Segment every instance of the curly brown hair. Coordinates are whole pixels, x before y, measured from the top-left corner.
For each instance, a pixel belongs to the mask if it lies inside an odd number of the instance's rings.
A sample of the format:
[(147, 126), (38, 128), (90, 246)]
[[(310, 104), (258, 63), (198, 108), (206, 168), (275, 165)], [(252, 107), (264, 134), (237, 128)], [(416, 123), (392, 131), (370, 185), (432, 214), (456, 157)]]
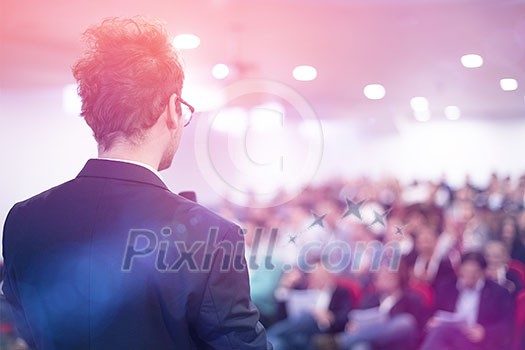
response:
[(110, 148), (117, 138), (122, 137), (134, 143), (140, 142), (143, 132), (154, 125), (166, 107), (170, 96), (174, 93), (180, 96), (184, 78), (184, 72), (177, 52), (174, 48), (164, 26), (157, 20), (152, 20), (139, 17), (131, 18), (112, 18), (104, 20), (101, 24), (89, 28), (83, 35), (88, 47), (84, 54), (71, 69), (78, 84), (78, 92), (82, 100), (82, 115), (93, 131), (96, 141), (103, 150)]

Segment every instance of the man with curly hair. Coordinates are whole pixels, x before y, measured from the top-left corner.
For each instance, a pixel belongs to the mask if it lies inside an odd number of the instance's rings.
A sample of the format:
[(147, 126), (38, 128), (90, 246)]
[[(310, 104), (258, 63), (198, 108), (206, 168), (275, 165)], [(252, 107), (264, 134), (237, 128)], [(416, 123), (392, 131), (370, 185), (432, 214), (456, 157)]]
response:
[(89, 160), (76, 178), (14, 205), (7, 217), (4, 228), (5, 296), (11, 307), (19, 335), (34, 349), (149, 349), (269, 349), (264, 328), (259, 322), (259, 313), (251, 301), (242, 235), (238, 227), (201, 206), (170, 191), (158, 172), (169, 167), (178, 148), (184, 128), (190, 121), (194, 109), (181, 96), (184, 75), (179, 58), (163, 26), (156, 21), (137, 17), (128, 19), (109, 19), (85, 31), (87, 49), (72, 69), (82, 101), (82, 115), (92, 130), (98, 145), (98, 158)]

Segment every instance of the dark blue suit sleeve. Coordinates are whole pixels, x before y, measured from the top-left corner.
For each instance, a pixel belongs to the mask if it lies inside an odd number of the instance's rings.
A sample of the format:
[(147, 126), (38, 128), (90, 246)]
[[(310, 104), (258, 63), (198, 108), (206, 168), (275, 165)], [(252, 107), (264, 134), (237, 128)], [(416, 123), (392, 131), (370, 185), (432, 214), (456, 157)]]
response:
[(19, 336), (25, 340), (31, 348), (34, 347), (34, 340), (31, 334), (30, 328), (26, 318), (25, 313), (21, 305), (21, 296), (18, 288), (16, 274), (13, 265), (14, 265), (16, 256), (14, 247), (16, 247), (16, 240), (20, 238), (17, 231), (15, 223), (15, 215), (16, 205), (10, 211), (5, 222), (3, 233), (3, 245), (4, 267), (4, 277), (2, 289), (10, 308), (15, 325)]
[(232, 257), (227, 256), (224, 249), (219, 249), (215, 252), (211, 269), (206, 285), (195, 326), (200, 338), (213, 349), (272, 349), (272, 345), (267, 342), (265, 330), (259, 321), (259, 312), (251, 301), (247, 267), (244, 255), (244, 243), (242, 235), (234, 230), (229, 230), (222, 240), (231, 242), (235, 248)]
[(498, 285), (494, 285), (490, 298), (482, 299), (481, 302), (480, 308), (486, 308), (485, 318), (479, 321), (485, 329), (485, 338), (483, 342), (487, 349), (493, 349), (511, 347), (510, 341), (512, 333), (513, 318), (514, 312), (514, 306), (512, 298), (506, 289), (501, 287)]
[(334, 291), (330, 305), (330, 310), (334, 316), (334, 321), (331, 326), (330, 329), (331, 332), (340, 332), (344, 331), (345, 326), (348, 321), (348, 314), (353, 308), (352, 302), (352, 298), (349, 291), (342, 287), (337, 287)]

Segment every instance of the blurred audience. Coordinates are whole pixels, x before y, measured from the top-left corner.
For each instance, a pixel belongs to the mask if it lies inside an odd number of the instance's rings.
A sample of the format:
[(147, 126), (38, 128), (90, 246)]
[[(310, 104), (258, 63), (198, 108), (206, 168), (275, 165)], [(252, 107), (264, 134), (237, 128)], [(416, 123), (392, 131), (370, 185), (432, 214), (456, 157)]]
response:
[[(516, 340), (515, 348), (519, 349), (522, 334), (525, 330), (512, 320), (525, 320), (524, 309), (525, 257), (525, 175), (514, 182), (512, 178), (493, 174), (486, 187), (475, 185), (468, 176), (463, 186), (454, 189), (443, 176), (438, 182), (419, 181), (404, 185), (394, 178), (376, 179), (369, 178), (339, 179), (305, 187), (300, 195), (285, 203), (261, 209), (231, 205), (227, 202), (221, 203), (220, 210), (250, 227), (253, 232), (260, 226), (266, 233), (277, 227), (275, 243), (265, 242), (263, 251), (271, 250), (271, 261), (279, 272), (263, 269), (250, 270), (254, 296), (262, 311), (262, 317), (277, 348), (315, 348), (321, 345), (326, 349), (337, 349), (335, 339), (347, 339), (341, 348), (356, 349), (360, 347), (371, 349), (395, 348), (396, 338), (384, 344), (354, 340), (366, 338), (364, 328), (350, 324), (345, 331), (333, 326), (350, 321), (347, 315), (333, 305), (316, 310), (314, 301), (302, 314), (296, 310), (291, 313), (286, 311), (292, 305), (300, 305), (302, 296), (295, 291), (321, 290), (342, 293), (341, 279), (352, 280), (356, 287), (347, 290), (349, 301), (343, 309), (379, 306), (386, 300), (392, 300), (382, 283), (400, 284), (403, 297), (394, 301), (403, 307), (392, 307), (383, 321), (389, 326), (370, 328), (377, 332), (400, 328), (405, 349), (412, 341), (416, 348), (433, 349), (445, 345), (436, 341), (455, 338), (461, 349), (511, 348), (503, 338)], [(327, 251), (334, 263), (323, 266), (323, 259), (317, 264), (323, 272), (302, 272), (301, 261), (313, 245), (317, 251)], [(407, 266), (408, 280), (399, 275), (399, 267), (390, 270), (390, 274), (378, 269), (377, 261), (388, 254), (401, 257), (402, 266)], [(405, 305), (417, 305), (436, 311), (438, 317), (432, 318), (428, 327), (420, 327), (420, 317)], [(409, 317), (401, 318), (405, 323), (392, 316), (400, 309), (416, 320), (415, 332)], [(463, 316), (466, 306), (480, 300), (485, 301)], [(256, 238), (246, 237), (251, 255)], [(315, 276), (325, 280), (328, 289), (319, 286)], [(452, 321), (461, 316), (466, 318), (461, 327)], [(419, 296), (419, 302), (405, 300), (412, 294)], [(484, 264), (472, 258), (472, 253), (483, 258)], [(319, 335), (342, 333), (337, 337), (319, 337)], [(293, 268), (281, 276), (284, 265)], [(343, 320), (333, 323), (335, 313)], [(280, 287), (274, 288), (280, 277)], [(419, 338), (421, 328), (426, 329)]]
[[(486, 187), (474, 185), (468, 176), (462, 187), (454, 188), (443, 177), (436, 182), (420, 181), (405, 185), (391, 178), (377, 180), (369, 178), (336, 179), (304, 188), (300, 195), (285, 203), (262, 209), (255, 206), (236, 206), (225, 200), (216, 208), (225, 216), (239, 223), (245, 230), (246, 254), (250, 277), (252, 299), (259, 308), (262, 322), (275, 349), (462, 349), (525, 349), (525, 174), (515, 182), (509, 177), (499, 177), (493, 173)], [(23, 348), (23, 342), (17, 338), (0, 296), (0, 349)], [(381, 263), (386, 257), (391, 262), (387, 267)]]
[(268, 338), (275, 350), (290, 349), (304, 349), (308, 347), (313, 336), (317, 334), (341, 332), (346, 324), (348, 314), (352, 307), (352, 296), (347, 289), (337, 284), (336, 275), (327, 269), (319, 260), (315, 265), (311, 266), (312, 270), (307, 277), (307, 289), (301, 290), (294, 288), (301, 277), (296, 269), (291, 272), (276, 291), (276, 298), (286, 304), (286, 317), (272, 326), (267, 331)]
[(435, 288), (435, 287), (448, 281), (453, 277), (455, 273), (453, 269), (452, 264), (448, 256), (437, 249), (438, 235), (434, 227), (426, 226), (416, 233), (414, 251), (407, 257), (407, 261), (411, 268), (412, 278), (416, 281), (428, 284)]
[(428, 321), (428, 333), (422, 346), (421, 350), (438, 350), (445, 349), (456, 350), (509, 349), (512, 343), (513, 301), (507, 290), (486, 277), (485, 272), (488, 263), (480, 252), (470, 252), (463, 255), (459, 269), (457, 281), (450, 281), (449, 285), (444, 285), (436, 292), (436, 314)]
[[(404, 350), (414, 349), (418, 342), (429, 313), (420, 296), (410, 289), (408, 285), (408, 272), (405, 267), (394, 271), (390, 267), (386, 266), (380, 268), (374, 275), (374, 291), (364, 296), (359, 310), (351, 312), (345, 331), (335, 339), (335, 348), (342, 349), (389, 349), (393, 350), (400, 349)], [(334, 348), (326, 346), (326, 338), (318, 340), (319, 348)]]
[(514, 270), (509, 269), (509, 265), (510, 258), (508, 250), (503, 241), (493, 240), (487, 243), (485, 247), (485, 257), (487, 264), (486, 277), (491, 280), (497, 283), (501, 286), (507, 289), (514, 298), (523, 288), (521, 279), (522, 277)]
[[(518, 224), (517, 219), (513, 216), (506, 216), (502, 219), (500, 232), (499, 237), (506, 246), (513, 260), (514, 259), (520, 261), (525, 264), (525, 247), (524, 240), (525, 231), (521, 230)], [(520, 218), (523, 217), (523, 212), (520, 214)]]

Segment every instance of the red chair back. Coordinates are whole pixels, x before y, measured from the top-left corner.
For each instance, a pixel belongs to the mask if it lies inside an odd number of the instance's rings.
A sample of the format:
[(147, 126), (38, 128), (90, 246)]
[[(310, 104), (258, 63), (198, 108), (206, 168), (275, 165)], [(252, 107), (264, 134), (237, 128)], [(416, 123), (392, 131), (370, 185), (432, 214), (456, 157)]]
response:
[(424, 303), (427, 307), (432, 308), (434, 303), (434, 297), (435, 299), (434, 291), (431, 285), (427, 283), (418, 281), (412, 281), (409, 285), (409, 289), (413, 291), (419, 295)]
[(521, 284), (525, 286), (525, 263), (524, 265), (521, 261), (515, 260), (511, 260), (508, 265), (509, 269), (510, 270), (514, 272), (520, 279)]
[(355, 280), (350, 278), (342, 277), (337, 280), (337, 284), (342, 287), (347, 289), (350, 293), (354, 302), (353, 305), (355, 308), (359, 307), (359, 306), (361, 302), (362, 292), (362, 288), (360, 284)]
[(525, 331), (525, 291), (522, 291), (517, 295), (516, 300), (515, 331), (514, 336), (515, 334), (515, 340), (514, 347), (516, 350), (520, 349), (520, 343), (523, 339), (522, 336)]

